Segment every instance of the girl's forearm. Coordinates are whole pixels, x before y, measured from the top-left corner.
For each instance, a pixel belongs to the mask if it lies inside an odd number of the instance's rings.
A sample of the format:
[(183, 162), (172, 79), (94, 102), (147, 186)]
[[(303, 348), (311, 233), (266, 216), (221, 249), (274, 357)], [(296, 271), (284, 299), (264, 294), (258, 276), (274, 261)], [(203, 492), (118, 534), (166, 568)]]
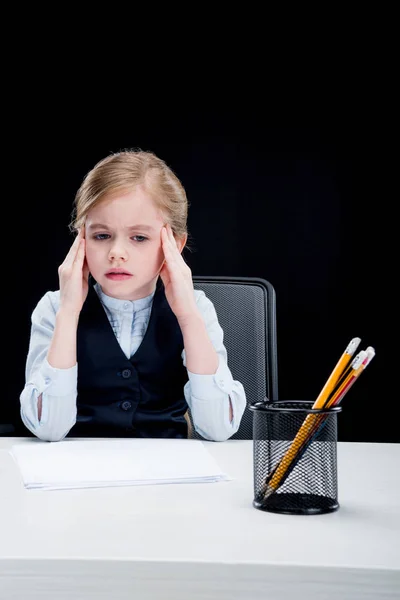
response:
[[(215, 374), (218, 368), (219, 363), (219, 359), (210, 339), (204, 322), (201, 315), (195, 315), (183, 323), (179, 323), (182, 332), (186, 357), (186, 367), (190, 372), (198, 374)], [(233, 419), (233, 408), (229, 397), (229, 419), (231, 423)]]
[(48, 362), (53, 368), (65, 369), (73, 367), (76, 363), (77, 357), (77, 329), (79, 316), (59, 310), (56, 317), (55, 327), (52, 340), (49, 349), (47, 357)]
[[(62, 369), (67, 369), (73, 367), (76, 363), (76, 346), (77, 328), (79, 316), (70, 313), (64, 312), (60, 309), (56, 316), (54, 332), (47, 356), (47, 360), (51, 367)], [(38, 408), (38, 420), (41, 421), (42, 407), (42, 394), (39, 395), (37, 404)]]
[(208, 335), (205, 324), (200, 314), (187, 319), (184, 324), (180, 323), (183, 338), (186, 357), (186, 367), (190, 372), (198, 374), (214, 374), (217, 370), (219, 362), (218, 356)]

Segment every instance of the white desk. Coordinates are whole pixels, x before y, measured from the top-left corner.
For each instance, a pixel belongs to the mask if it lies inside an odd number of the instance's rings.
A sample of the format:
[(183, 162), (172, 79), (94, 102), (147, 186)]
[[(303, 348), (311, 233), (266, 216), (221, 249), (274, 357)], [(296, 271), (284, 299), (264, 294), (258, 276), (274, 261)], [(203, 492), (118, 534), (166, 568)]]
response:
[(59, 491), (24, 490), (17, 467), (7, 451), (13, 443), (26, 441), (30, 438), (0, 438), (0, 600), (36, 599), (67, 600), (95, 599), (198, 600), (275, 599), (302, 600), (386, 600), (400, 598), (400, 444), (338, 443), (339, 494), (340, 510), (326, 515), (280, 515), (253, 509), (252, 441), (233, 441), (205, 444), (222, 468), (235, 479), (229, 482)]

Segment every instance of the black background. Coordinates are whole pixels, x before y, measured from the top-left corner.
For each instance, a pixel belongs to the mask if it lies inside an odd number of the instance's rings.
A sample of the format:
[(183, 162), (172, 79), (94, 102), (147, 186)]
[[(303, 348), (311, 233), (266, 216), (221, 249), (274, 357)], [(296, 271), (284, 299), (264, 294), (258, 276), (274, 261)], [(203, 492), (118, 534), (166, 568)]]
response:
[(104, 156), (121, 149), (135, 147), (154, 151), (172, 167), (186, 188), (190, 204), (188, 225), (193, 251), (184, 253), (194, 275), (229, 275), (267, 278), (275, 287), (277, 299), (279, 379), (279, 399), (315, 399), (348, 342), (357, 335), (363, 339), (360, 348), (373, 345), (377, 356), (346, 396), (339, 420), (339, 439), (346, 441), (399, 442), (395, 414), (385, 409), (389, 331), (384, 323), (389, 295), (385, 272), (387, 199), (382, 192), (382, 178), (384, 117), (371, 100), (352, 95), (346, 81), (340, 86), (316, 85), (311, 92), (307, 85), (296, 85), (278, 97), (271, 86), (252, 89), (248, 81), (234, 81), (230, 88), (217, 93), (213, 84), (173, 96), (163, 84), (157, 94), (145, 102), (121, 87), (99, 104), (99, 89), (82, 103), (82, 89), (73, 100), (59, 89), (20, 99), (12, 109), (8, 125), (11, 140), (5, 144), (4, 177), (10, 184), (6, 206), (11, 240), (4, 244), (3, 267), (7, 349), (6, 372), (1, 421), (12, 422), (23, 435), (28, 434), (19, 419), (19, 396), (24, 384), (24, 368), (29, 339), (30, 314), (44, 292), (58, 288), (57, 269), (73, 240), (68, 229), (74, 195), (84, 175)]

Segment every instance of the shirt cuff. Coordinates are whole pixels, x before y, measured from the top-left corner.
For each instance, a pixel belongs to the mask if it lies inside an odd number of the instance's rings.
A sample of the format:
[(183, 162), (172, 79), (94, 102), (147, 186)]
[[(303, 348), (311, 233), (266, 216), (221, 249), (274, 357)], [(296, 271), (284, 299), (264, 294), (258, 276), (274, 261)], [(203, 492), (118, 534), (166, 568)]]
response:
[(197, 374), (187, 371), (190, 383), (192, 395), (196, 397), (196, 399), (201, 400), (203, 399), (209, 401), (211, 397), (215, 397), (215, 390), (218, 390), (217, 397), (222, 397), (227, 394), (232, 396), (233, 382), (233, 378), (230, 370), (227, 364), (221, 355), (218, 354), (219, 360), (219, 364), (215, 374)]
[(77, 364), (70, 368), (65, 369), (53, 368), (45, 358), (40, 371), (40, 374), (43, 379), (43, 390), (47, 395), (60, 397), (69, 395), (75, 391), (77, 379)]

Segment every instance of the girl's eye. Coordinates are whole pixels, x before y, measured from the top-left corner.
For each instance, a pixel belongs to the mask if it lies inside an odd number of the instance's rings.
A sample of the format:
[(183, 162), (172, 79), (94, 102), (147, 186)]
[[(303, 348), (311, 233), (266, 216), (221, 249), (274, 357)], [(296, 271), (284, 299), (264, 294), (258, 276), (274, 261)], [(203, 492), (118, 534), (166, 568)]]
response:
[[(92, 237), (98, 241), (107, 240), (111, 237), (110, 234), (96, 234)], [(144, 236), (138, 235), (136, 235), (131, 238), (138, 243), (142, 243), (148, 240), (148, 238)]]

